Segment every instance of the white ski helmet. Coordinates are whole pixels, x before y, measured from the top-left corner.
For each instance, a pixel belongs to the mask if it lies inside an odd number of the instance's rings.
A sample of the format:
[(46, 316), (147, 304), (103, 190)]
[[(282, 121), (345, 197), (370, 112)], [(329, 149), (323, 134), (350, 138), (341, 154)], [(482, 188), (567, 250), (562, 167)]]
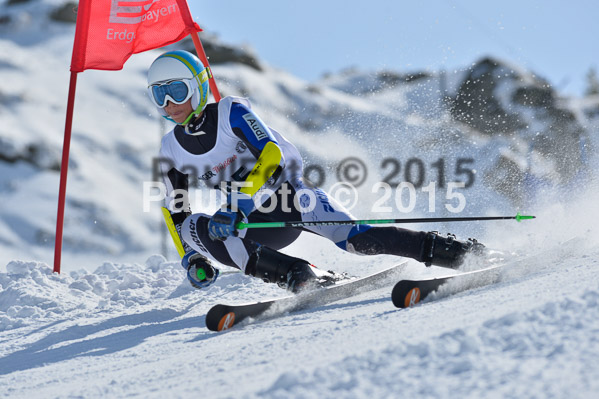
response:
[[(164, 110), (167, 100), (179, 104), (183, 103), (191, 98), (191, 104), (193, 111), (181, 125), (187, 124), (193, 116), (201, 113), (207, 105), (209, 90), (209, 71), (196, 56), (189, 52), (181, 50), (167, 52), (159, 56), (151, 65), (148, 71), (148, 91), (151, 100), (158, 109), (159, 113), (165, 118), (174, 122)], [(176, 87), (170, 84), (176, 82)]]

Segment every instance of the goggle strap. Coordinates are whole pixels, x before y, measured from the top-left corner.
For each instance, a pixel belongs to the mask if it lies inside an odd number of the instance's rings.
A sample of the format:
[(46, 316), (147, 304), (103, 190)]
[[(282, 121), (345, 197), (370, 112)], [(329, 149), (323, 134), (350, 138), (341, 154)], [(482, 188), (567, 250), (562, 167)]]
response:
[(212, 73), (209, 67), (206, 67), (197, 75), (198, 79), (200, 85), (204, 83), (210, 79), (211, 77), (212, 79)]

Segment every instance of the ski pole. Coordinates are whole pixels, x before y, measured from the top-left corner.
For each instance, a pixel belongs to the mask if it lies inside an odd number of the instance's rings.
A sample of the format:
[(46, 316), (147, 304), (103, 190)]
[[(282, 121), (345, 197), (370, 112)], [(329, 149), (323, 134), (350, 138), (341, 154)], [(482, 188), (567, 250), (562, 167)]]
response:
[(501, 216), (479, 217), (453, 217), (429, 218), (386, 219), (356, 220), (334, 221), (300, 221), (278, 222), (238, 223), (235, 227), (239, 230), (247, 228), (269, 228), (292, 227), (306, 227), (327, 226), (350, 225), (377, 224), (397, 224), (418, 223), (441, 222), (476, 221), (501, 220), (515, 220), (519, 222), (524, 220), (537, 218), (535, 216), (521, 215), (518, 212), (516, 216)]

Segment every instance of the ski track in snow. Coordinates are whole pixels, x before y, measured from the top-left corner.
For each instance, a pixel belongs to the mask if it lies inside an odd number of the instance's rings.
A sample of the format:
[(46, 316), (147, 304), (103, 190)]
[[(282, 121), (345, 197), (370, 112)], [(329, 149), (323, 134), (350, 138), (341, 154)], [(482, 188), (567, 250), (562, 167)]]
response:
[(185, 283), (180, 265), (155, 255), (141, 265), (105, 263), (93, 273), (82, 271), (64, 275), (53, 274), (47, 265), (37, 262), (12, 262), (0, 276), (0, 387), (4, 397), (187, 397), (201, 392), (206, 397), (314, 398), (395, 397), (592, 397), (599, 389), (599, 280), (599, 247), (583, 251), (577, 245), (545, 262), (530, 262), (516, 270), (504, 270), (499, 283), (462, 292), (460, 287), (450, 287), (413, 309), (395, 310), (390, 300), (390, 287), (331, 304), (267, 320), (247, 323), (222, 334), (206, 330), (204, 316), (211, 305), (223, 301), (238, 302), (285, 294), (282, 290), (236, 273), (224, 275), (208, 294), (197, 292)]

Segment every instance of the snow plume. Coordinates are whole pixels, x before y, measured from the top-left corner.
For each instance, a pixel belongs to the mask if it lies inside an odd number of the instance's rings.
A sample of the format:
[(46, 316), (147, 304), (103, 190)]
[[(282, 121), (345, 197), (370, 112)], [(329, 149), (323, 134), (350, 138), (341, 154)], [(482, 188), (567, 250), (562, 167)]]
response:
[[(508, 224), (500, 223), (487, 226), (485, 237), (490, 237), (486, 244), (493, 248), (499, 248), (518, 257), (514, 258), (507, 257), (507, 266), (495, 272), (452, 281), (442, 287), (427, 300), (435, 301), (466, 290), (499, 282), (504, 284), (545, 274), (561, 267), (568, 258), (587, 257), (592, 259), (596, 258), (599, 247), (599, 228), (596, 223), (599, 218), (599, 210), (596, 199), (599, 194), (599, 186), (595, 179), (589, 179), (579, 187), (568, 190), (563, 188), (546, 191), (538, 201), (530, 205), (531, 212), (537, 219)], [(480, 268), (473, 259), (461, 268), (465, 270)]]
[(597, 180), (588, 179), (577, 187), (546, 190), (539, 198), (526, 208), (527, 212), (535, 215), (537, 219), (509, 225), (499, 223), (489, 228), (488, 236), (492, 238), (490, 242), (500, 248), (522, 251), (528, 253), (558, 246), (563, 242), (574, 238), (578, 243), (580, 252), (583, 252), (585, 247), (599, 245), (599, 227), (596, 222), (599, 218), (599, 208), (596, 203), (599, 195), (599, 186)]

